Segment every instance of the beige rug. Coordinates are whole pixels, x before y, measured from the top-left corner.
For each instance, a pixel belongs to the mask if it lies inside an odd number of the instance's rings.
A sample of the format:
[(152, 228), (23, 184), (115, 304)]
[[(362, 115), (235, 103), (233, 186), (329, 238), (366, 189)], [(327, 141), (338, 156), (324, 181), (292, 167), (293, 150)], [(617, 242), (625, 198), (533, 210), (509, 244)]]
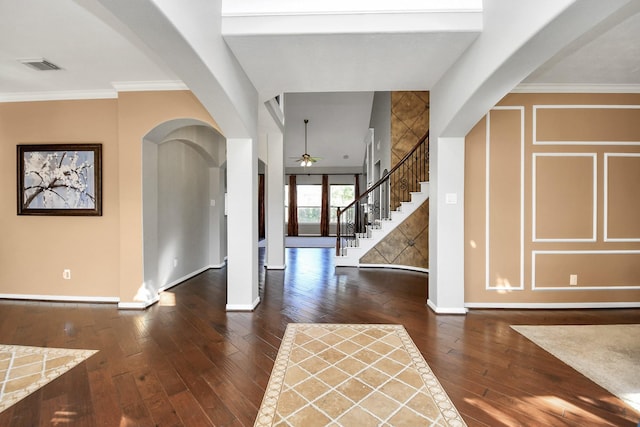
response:
[(619, 325), (568, 325), (532, 326), (512, 325), (513, 329), (520, 333), (547, 351), (621, 399), (640, 412), (640, 324), (621, 324)]
[(254, 426), (372, 426), (466, 426), (461, 417), (402, 325), (302, 324), (289, 324), (285, 334)]
[(81, 350), (19, 346), (11, 345), (0, 345), (0, 413), (4, 410), (69, 370), (98, 351), (95, 350)]

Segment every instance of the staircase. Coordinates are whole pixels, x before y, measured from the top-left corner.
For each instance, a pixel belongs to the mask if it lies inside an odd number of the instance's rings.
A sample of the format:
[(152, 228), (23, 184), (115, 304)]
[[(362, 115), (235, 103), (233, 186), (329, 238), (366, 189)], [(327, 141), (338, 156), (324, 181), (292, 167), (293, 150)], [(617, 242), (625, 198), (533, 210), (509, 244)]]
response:
[(356, 195), (356, 200), (344, 208), (339, 208), (337, 214), (337, 229), (335, 266), (360, 266), (360, 259), (365, 255), (423, 204), (429, 198), (428, 167), (428, 131), (405, 156), (384, 176), (361, 195)]
[(375, 220), (373, 224), (367, 225), (364, 232), (355, 234), (355, 238), (351, 239), (344, 239), (343, 241), (346, 246), (341, 246), (340, 250), (340, 254), (335, 256), (335, 267), (341, 267), (345, 266), (356, 267), (360, 266), (360, 259), (406, 219), (429, 198), (429, 182), (419, 182), (420, 191), (416, 192), (410, 192), (410, 200), (401, 202), (400, 206), (395, 210), (391, 212), (388, 218)]

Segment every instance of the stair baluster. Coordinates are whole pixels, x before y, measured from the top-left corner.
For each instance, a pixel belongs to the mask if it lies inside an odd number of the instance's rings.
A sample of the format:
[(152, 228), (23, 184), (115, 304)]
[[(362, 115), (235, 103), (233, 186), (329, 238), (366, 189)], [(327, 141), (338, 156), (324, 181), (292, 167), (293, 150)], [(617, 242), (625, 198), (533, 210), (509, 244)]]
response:
[[(347, 247), (358, 247), (358, 238), (371, 237), (371, 229), (380, 229), (382, 221), (388, 221), (391, 216), (391, 211), (400, 207), (402, 202), (411, 201), (411, 193), (419, 191), (421, 182), (428, 182), (429, 146), (429, 133), (428, 131), (405, 156), (402, 160), (368, 189), (346, 207), (337, 209), (336, 250), (336, 256), (343, 256)], [(386, 197), (382, 197), (382, 189), (386, 190)], [(385, 209), (380, 208), (385, 205)]]

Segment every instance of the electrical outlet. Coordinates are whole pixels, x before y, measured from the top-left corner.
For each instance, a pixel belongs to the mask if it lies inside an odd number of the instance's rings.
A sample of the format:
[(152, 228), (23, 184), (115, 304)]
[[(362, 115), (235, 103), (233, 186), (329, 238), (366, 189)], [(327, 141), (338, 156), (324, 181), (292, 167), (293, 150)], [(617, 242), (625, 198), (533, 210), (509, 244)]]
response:
[(178, 259), (176, 258), (174, 258), (173, 262), (173, 266), (175, 269), (178, 265)]
[(578, 283), (578, 275), (576, 274), (571, 274), (569, 284), (572, 286), (576, 286)]
[(71, 270), (69, 269), (64, 269), (62, 275), (63, 279), (68, 280), (72, 279), (71, 278)]

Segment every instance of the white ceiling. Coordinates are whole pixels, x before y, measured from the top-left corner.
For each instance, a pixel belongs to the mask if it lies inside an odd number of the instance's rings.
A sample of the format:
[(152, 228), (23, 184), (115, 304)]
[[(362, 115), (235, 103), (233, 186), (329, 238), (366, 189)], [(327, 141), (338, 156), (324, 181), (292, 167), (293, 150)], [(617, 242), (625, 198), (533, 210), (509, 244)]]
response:
[(634, 8), (625, 9), (629, 14), (621, 17), (616, 16), (620, 21), (605, 22), (574, 42), (525, 79), (525, 83), (561, 85), (574, 84), (609, 85), (640, 85), (640, 2), (635, 2)]
[[(281, 93), (292, 93), (286, 112), (286, 157), (300, 155), (304, 138), (303, 118), (309, 118), (309, 154), (324, 157), (325, 166), (362, 165), (362, 143), (367, 130), (373, 91), (396, 90), (429, 90), (479, 34), (478, 10), (459, 15), (443, 13), (436, 19), (426, 19), (420, 12), (379, 14), (369, 21), (362, 14), (342, 11), (334, 30), (331, 16), (320, 14), (307, 22), (306, 34), (293, 34), (297, 22), (291, 17), (271, 16), (261, 21), (245, 15), (264, 1), (223, 0), (223, 5), (236, 5), (229, 14), (225, 39), (257, 90), (262, 101)], [(114, 88), (128, 82), (153, 86), (169, 85), (181, 79), (120, 24), (94, 2), (82, 0), (1, 0), (0, 5), (0, 101), (85, 97), (116, 96)], [(524, 81), (529, 84), (597, 84), (640, 85), (640, 16), (637, 9), (627, 16), (606, 22), (567, 48)], [(59, 65), (64, 70), (39, 72), (22, 65), (19, 60), (41, 57)], [(468, 9), (478, 4), (479, 0), (450, 0)], [(281, 0), (272, 4), (290, 8), (299, 2)], [(358, 4), (356, 0), (337, 0), (326, 4)], [(393, 4), (414, 6), (421, 1), (402, 0)], [(384, 21), (386, 26), (380, 32), (372, 31)], [(420, 0), (427, 6), (443, 2)], [(359, 30), (347, 31), (352, 24), (359, 26)], [(277, 23), (277, 32), (270, 26), (272, 22)], [(353, 142), (356, 148), (347, 148)], [(349, 155), (347, 162), (341, 157)]]
[[(135, 46), (123, 35), (124, 29), (116, 30), (72, 0), (18, 0), (1, 0), (0, 5), (0, 100), (47, 98), (47, 93), (86, 92), (87, 96), (114, 93), (114, 82), (176, 81), (180, 78), (174, 74), (159, 61), (154, 61), (150, 53), (142, 45)], [(43, 58), (61, 67), (62, 71), (36, 71), (22, 64), (20, 59)]]
[(370, 120), (373, 92), (345, 92), (341, 93), (317, 93), (313, 94), (299, 93), (285, 94), (284, 109), (286, 120), (284, 136), (286, 143), (286, 150), (285, 167), (296, 167), (300, 164), (290, 157), (298, 157), (304, 153), (304, 120), (309, 119), (307, 136), (308, 152), (311, 156), (321, 158), (317, 164), (346, 167), (361, 167), (363, 163), (364, 143)]

